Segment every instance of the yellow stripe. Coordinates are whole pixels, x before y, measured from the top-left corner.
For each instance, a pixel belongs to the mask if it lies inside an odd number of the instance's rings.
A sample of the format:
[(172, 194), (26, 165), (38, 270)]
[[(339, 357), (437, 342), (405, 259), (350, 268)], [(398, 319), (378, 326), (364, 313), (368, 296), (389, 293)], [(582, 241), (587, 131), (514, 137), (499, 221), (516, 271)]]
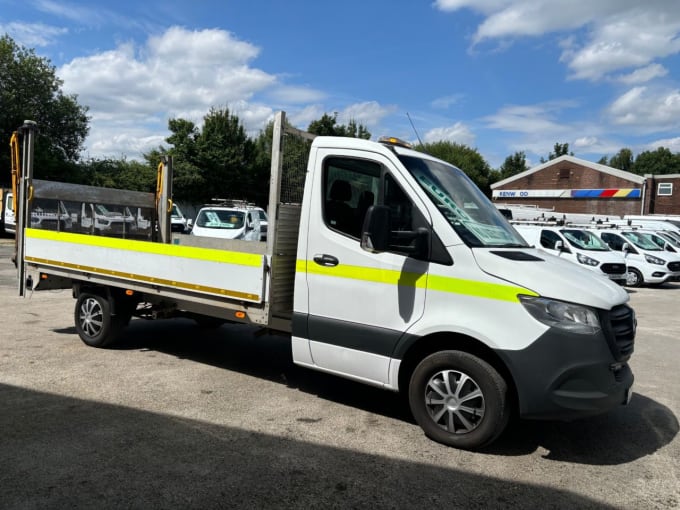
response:
[(213, 249), (135, 240), (54, 231), (26, 228), (25, 233), (27, 238), (46, 240), (82, 245), (161, 255), (191, 259), (202, 260), (256, 267), (262, 266), (262, 255), (253, 254)]
[(27, 256), (25, 259), (27, 262), (80, 271), (81, 272), (111, 276), (152, 284), (218, 295), (233, 298), (242, 299), (259, 302), (261, 297), (255, 294), (247, 293), (214, 287), (199, 285), (178, 281), (136, 274), (89, 266)]
[(615, 197), (627, 197), (628, 195), (632, 190), (633, 189), (620, 189), (612, 196)]
[(359, 266), (340, 265), (333, 267), (326, 267), (304, 260), (298, 260), (296, 264), (296, 271), (327, 276), (394, 285), (407, 286), (431, 290), (504, 301), (519, 302), (518, 295), (538, 295), (532, 291), (521, 287), (509, 285), (441, 276), (371, 268)]

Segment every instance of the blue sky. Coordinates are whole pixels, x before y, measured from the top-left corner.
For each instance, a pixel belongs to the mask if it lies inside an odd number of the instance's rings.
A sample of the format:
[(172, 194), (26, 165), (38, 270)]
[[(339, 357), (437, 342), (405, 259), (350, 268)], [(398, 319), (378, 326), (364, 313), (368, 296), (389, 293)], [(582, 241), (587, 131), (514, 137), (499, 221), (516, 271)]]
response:
[(27, 0), (23, 2), (0, 0), (0, 31), (51, 60), (64, 84), (62, 89), (90, 108), (91, 126), (84, 157), (139, 157), (141, 152), (165, 143), (168, 119), (182, 116), (199, 124), (211, 106), (231, 108), (254, 136), (280, 108), (302, 129), (325, 112), (337, 112), (340, 123), (353, 119), (368, 126), (374, 138), (387, 135), (416, 140), (407, 113), (424, 141), (450, 140), (476, 148), (495, 169), (515, 151), (525, 151), (529, 164), (536, 164), (552, 150), (555, 143), (568, 143), (576, 156), (593, 161), (627, 147), (635, 154), (663, 146), (680, 153), (680, 10), (676, 0), (417, 0), (320, 2), (263, 0), (170, 2), (154, 0), (82, 1)]

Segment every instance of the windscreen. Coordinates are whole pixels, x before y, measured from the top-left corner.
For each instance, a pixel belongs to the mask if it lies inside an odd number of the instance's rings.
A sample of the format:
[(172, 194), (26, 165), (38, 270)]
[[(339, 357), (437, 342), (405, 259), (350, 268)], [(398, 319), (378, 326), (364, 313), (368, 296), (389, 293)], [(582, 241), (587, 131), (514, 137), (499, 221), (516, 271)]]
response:
[(456, 232), (467, 245), (473, 247), (528, 247), (527, 243), (512, 227), (503, 215), (467, 176), (459, 169), (444, 162), (404, 155), (400, 155), (399, 159), (414, 177), (433, 203)]
[(622, 232), (622, 235), (629, 241), (639, 248), (648, 251), (662, 251), (662, 249), (652, 240), (645, 234), (637, 232), (629, 231), (631, 232)]
[(223, 229), (239, 229), (243, 227), (245, 219), (245, 214), (241, 211), (217, 210), (210, 209), (206, 210), (201, 210), (196, 220), (197, 227)]
[(601, 251), (610, 251), (610, 248), (600, 239), (592, 233), (584, 230), (574, 229), (562, 229), (561, 232), (568, 241), (574, 246), (582, 250)]

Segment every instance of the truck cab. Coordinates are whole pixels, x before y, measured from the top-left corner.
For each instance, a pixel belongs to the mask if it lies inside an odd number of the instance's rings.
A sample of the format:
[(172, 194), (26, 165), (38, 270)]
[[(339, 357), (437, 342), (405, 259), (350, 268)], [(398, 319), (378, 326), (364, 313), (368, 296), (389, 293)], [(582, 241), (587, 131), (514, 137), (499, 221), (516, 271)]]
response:
[(393, 390), (407, 389), (414, 417), (432, 439), (462, 447), (494, 437), (507, 419), (502, 402), (516, 399), (521, 417), (564, 418), (593, 413), (627, 402), (634, 376), (625, 362), (633, 351), (634, 319), (626, 291), (606, 278), (594, 278), (591, 271), (531, 247), (461, 170), (445, 162), (391, 141), (383, 143), (320, 136), (312, 142), (309, 173), (305, 186), (298, 247), (293, 326), (293, 353), (296, 363)]

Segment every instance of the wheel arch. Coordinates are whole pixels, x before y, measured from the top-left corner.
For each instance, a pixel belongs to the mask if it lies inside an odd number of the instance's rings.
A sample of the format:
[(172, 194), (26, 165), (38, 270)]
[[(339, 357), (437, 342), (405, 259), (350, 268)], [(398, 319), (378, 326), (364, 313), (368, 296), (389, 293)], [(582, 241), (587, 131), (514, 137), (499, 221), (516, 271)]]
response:
[(114, 287), (86, 282), (74, 282), (73, 287), (73, 297), (77, 299), (81, 293), (85, 293), (94, 294), (106, 299), (109, 303), (113, 315), (127, 312), (133, 305), (136, 306), (140, 299), (136, 292), (133, 298), (126, 295), (126, 291), (122, 288)]
[(447, 332), (437, 332), (420, 338), (409, 346), (402, 357), (399, 369), (398, 386), (400, 391), (407, 392), (412, 374), (418, 364), (426, 357), (436, 352), (454, 350), (465, 352), (480, 358), (490, 364), (503, 378), (508, 386), (509, 400), (513, 410), (517, 409), (518, 403), (518, 394), (514, 379), (510, 370), (500, 356), (484, 343), (473, 337), (459, 333)]

